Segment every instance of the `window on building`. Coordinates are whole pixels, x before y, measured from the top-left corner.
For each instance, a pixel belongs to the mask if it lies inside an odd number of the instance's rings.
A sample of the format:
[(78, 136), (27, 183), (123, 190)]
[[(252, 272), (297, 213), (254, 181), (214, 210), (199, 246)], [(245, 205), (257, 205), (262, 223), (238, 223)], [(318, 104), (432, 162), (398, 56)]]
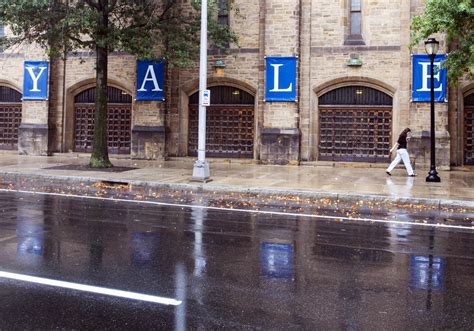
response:
[(228, 0), (218, 0), (218, 22), (221, 24), (229, 26), (229, 15), (228, 4)]
[(351, 31), (350, 32), (351, 35), (361, 35), (361, 9), (360, 0), (351, 0), (350, 22), (350, 27)]
[(349, 24), (349, 31), (348, 36), (346, 39), (345, 44), (352, 45), (356, 45), (365, 44), (362, 38), (362, 27), (361, 4), (361, 0), (349, 0), (350, 7)]
[[(0, 19), (0, 39), (5, 36), (5, 32), (3, 23), (1, 17)], [(4, 49), (2, 45), (1, 44), (0, 42), (0, 51), (1, 53)]]
[[(225, 26), (229, 26), (229, 0), (218, 0), (218, 20), (219, 24), (221, 24)], [(224, 43), (222, 46), (225, 48), (229, 48), (229, 43)]]

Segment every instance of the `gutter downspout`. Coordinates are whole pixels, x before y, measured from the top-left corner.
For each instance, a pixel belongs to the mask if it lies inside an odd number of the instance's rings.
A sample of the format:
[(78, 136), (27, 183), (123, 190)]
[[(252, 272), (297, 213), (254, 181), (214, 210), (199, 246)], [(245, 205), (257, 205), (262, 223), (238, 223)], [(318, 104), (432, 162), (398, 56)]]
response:
[[(62, 127), (61, 148), (61, 152), (64, 153), (66, 152), (66, 145), (65, 147), (66, 141), (66, 96), (66, 70), (67, 52), (67, 48), (66, 43), (64, 43), (63, 65), (63, 69), (62, 92)], [(66, 15), (66, 19), (68, 19), (69, 13), (69, 0), (66, 0), (66, 4), (67, 10)]]
[(301, 95), (302, 97), (301, 88), (301, 83), (302, 67), (301, 63), (302, 59), (301, 53), (302, 33), (302, 2), (304, 0), (299, 0), (298, 21), (298, 41), (297, 50), (298, 56), (297, 54), (298, 62), (297, 60), (298, 66), (298, 72), (297, 87), (298, 91), (297, 96), (297, 115), (296, 126), (299, 132), (298, 156), (298, 166), (300, 163), (302, 158), (301, 156), (302, 134), (300, 126), (301, 104)]
[(63, 65), (63, 71), (62, 92), (62, 135), (61, 148), (61, 152), (64, 153), (66, 152), (66, 145), (65, 147), (66, 139), (66, 52), (64, 52)]

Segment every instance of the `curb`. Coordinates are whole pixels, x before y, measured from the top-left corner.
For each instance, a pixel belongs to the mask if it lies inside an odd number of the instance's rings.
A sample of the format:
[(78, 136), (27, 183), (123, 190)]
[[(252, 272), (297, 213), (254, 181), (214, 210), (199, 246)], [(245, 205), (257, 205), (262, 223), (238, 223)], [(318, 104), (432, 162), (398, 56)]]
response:
[[(465, 213), (474, 213), (474, 201), (404, 197), (353, 193), (339, 193), (315, 191), (286, 190), (259, 188), (241, 188), (229, 185), (214, 185), (210, 183), (203, 184), (199, 183), (170, 183), (136, 180), (116, 180), (97, 177), (49, 175), (27, 174), (12, 172), (0, 173), (0, 184), (7, 185), (12, 185), (17, 189), (22, 188), (23, 181), (51, 181), (58, 185), (65, 185), (84, 184), (91, 185), (99, 183), (110, 186), (119, 185), (129, 185), (131, 191), (141, 191), (152, 190), (157, 191), (178, 193), (188, 196), (196, 193), (214, 198), (236, 198), (231, 195), (241, 194), (245, 198), (257, 200), (265, 199), (268, 203), (286, 200), (305, 199), (314, 201), (324, 199), (328, 199), (335, 202), (340, 206), (349, 205), (362, 205), (372, 203), (388, 209), (393, 208), (410, 209), (422, 206), (441, 212), (451, 211)], [(304, 207), (304, 201), (297, 203)]]

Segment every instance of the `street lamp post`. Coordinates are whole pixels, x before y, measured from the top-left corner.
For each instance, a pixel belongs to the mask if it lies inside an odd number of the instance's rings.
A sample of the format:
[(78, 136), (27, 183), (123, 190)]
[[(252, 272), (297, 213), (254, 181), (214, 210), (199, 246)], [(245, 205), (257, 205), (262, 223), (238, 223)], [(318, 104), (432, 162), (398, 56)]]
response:
[(430, 61), (430, 85), (431, 83), (430, 92), (430, 131), (431, 155), (430, 170), (426, 178), (426, 182), (440, 182), (441, 180), (436, 170), (435, 138), (435, 116), (434, 93), (434, 60), (439, 47), (439, 42), (434, 38), (429, 38), (425, 43), (425, 50), (429, 57)]
[(205, 149), (206, 127), (206, 108), (203, 104), (203, 91), (206, 90), (207, 84), (207, 0), (202, 0), (201, 5), (201, 25), (200, 48), (200, 58), (199, 81), (199, 114), (198, 137), (198, 159), (194, 164), (193, 169), (192, 180), (195, 181), (206, 182), (210, 180), (210, 174), (209, 165), (205, 159)]

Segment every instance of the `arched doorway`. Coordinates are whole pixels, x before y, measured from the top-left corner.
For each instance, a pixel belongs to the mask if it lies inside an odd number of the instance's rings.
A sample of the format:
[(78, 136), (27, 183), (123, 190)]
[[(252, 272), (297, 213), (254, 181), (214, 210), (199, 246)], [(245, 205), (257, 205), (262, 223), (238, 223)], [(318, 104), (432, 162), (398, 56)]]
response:
[[(126, 92), (114, 87), (108, 86), (108, 114), (107, 118), (108, 128), (108, 149), (110, 154), (130, 154), (131, 140), (131, 109), (132, 97)], [(88, 153), (92, 152), (92, 143), (94, 127), (95, 101), (95, 92), (96, 88), (92, 87), (76, 95), (74, 101), (74, 127), (75, 131), (74, 138), (74, 148), (76, 152), (83, 152)]]
[(22, 110), (22, 94), (14, 89), (4, 86), (0, 86), (0, 150), (14, 150), (18, 148), (18, 129), (21, 122)]
[(345, 86), (330, 91), (322, 95), (319, 99), (319, 160), (334, 161), (365, 162), (388, 162), (390, 158), (389, 152), (391, 140), (392, 120), (392, 97), (376, 89), (365, 86)]
[[(254, 136), (254, 96), (238, 88), (227, 86), (210, 87), (211, 93), (211, 105), (206, 108), (206, 155), (212, 157), (241, 158), (253, 158)], [(190, 96), (189, 103), (189, 133), (188, 154), (191, 156), (197, 156), (198, 138), (198, 117), (199, 91)]]
[(474, 92), (464, 97), (464, 165), (474, 165), (474, 136), (473, 132), (474, 128)]

